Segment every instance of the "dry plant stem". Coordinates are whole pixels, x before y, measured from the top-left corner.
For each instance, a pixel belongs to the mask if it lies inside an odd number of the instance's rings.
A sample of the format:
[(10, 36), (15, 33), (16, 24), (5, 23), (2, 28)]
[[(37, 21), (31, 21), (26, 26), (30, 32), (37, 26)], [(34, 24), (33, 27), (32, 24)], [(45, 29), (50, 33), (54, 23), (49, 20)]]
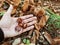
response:
[(28, 35), (30, 36), (32, 34), (33, 30), (31, 30)]
[(37, 42), (36, 41), (36, 36), (34, 36), (36, 35), (32, 36), (31, 41), (33, 43)]
[(46, 32), (44, 32), (44, 36), (51, 45), (55, 45), (57, 43), (51, 38), (53, 37), (49, 36), (51, 35)]
[(40, 34), (41, 33), (37, 30), (35, 30), (37, 40), (38, 38)]
[(35, 25), (36, 30), (38, 30), (39, 31), (41, 27), (40, 26), (37, 22)]

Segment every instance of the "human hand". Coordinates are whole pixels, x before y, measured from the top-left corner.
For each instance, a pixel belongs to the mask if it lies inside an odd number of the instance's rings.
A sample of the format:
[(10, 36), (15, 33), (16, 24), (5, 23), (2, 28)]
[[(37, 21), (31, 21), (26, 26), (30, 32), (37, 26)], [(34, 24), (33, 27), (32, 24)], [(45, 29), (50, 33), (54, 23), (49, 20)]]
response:
[(34, 28), (34, 24), (33, 26), (34, 23), (35, 25), (37, 18), (32, 15), (32, 14), (24, 16), (18, 17), (24, 20), (21, 22), (27, 23), (27, 26), (24, 30), (23, 27), (18, 28), (20, 29), (18, 33), (15, 29), (18, 24), (17, 21), (18, 18), (15, 18), (10, 16), (12, 11), (13, 7), (11, 4), (8, 10), (4, 15), (1, 20), (0, 23), (1, 26), (0, 26), (2, 29), (4, 33), (4, 37), (6, 37), (4, 38), (16, 36), (20, 34), (30, 30)]

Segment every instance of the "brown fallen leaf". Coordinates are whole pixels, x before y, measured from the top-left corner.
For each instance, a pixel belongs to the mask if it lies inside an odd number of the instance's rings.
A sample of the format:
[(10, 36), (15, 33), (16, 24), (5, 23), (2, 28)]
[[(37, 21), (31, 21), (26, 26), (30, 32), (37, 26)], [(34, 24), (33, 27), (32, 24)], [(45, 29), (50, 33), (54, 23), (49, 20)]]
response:
[(51, 45), (55, 45), (56, 43), (52, 38), (49, 33), (45, 32), (43, 32), (44, 36)]
[(15, 13), (18, 6), (20, 2), (20, 0), (13, 0), (11, 1), (9, 0), (5, 1), (9, 4), (12, 4), (14, 8), (13, 9), (12, 14), (14, 14)]
[(58, 44), (60, 44), (60, 37), (58, 37), (56, 38), (52, 39)]
[(35, 28), (38, 30), (39, 30), (45, 26), (47, 21), (49, 18), (49, 16), (45, 15), (46, 16), (42, 16), (39, 22), (40, 23), (35, 24)]
[(46, 16), (42, 16), (42, 18), (41, 18), (39, 23), (40, 27), (41, 27), (45, 26), (47, 21), (49, 18), (49, 16), (45, 15)]
[(35, 25), (35, 28), (38, 30), (40, 30), (41, 27), (40, 26), (37, 22)]
[(2, 6), (5, 0), (0, 0), (0, 8)]
[(14, 6), (18, 6), (20, 2), (20, 0), (7, 0), (5, 1), (9, 4), (13, 4)]
[(37, 6), (36, 8), (35, 6), (34, 12), (37, 17), (41, 17), (41, 16), (45, 15), (45, 10), (39, 6)]
[(32, 35), (31, 42), (34, 43), (36, 42), (36, 38), (35, 33), (33, 37)]
[(11, 43), (9, 42), (5, 42), (1, 45), (11, 45)]
[(14, 5), (17, 6), (19, 5), (20, 1), (21, 0), (13, 0)]
[(23, 5), (22, 10), (25, 12), (28, 8), (29, 4), (29, 0), (25, 0)]
[(34, 0), (29, 0), (30, 4), (34, 5), (34, 3), (35, 5)]
[(37, 40), (39, 38), (40, 34), (41, 33), (37, 30), (35, 30)]
[(14, 14), (15, 13), (18, 6), (20, 2), (20, 0), (13, 0), (14, 6), (14, 10), (13, 8), (12, 14)]
[(12, 9), (12, 14), (16, 13), (17, 6), (14, 6), (13, 11)]

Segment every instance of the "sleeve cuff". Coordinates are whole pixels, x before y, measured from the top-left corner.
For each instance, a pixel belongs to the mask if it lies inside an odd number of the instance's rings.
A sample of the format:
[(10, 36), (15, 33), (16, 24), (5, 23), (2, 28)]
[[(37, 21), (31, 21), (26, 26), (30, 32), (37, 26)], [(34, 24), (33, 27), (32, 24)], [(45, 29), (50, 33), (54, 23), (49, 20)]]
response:
[(4, 39), (4, 34), (1, 28), (0, 29), (0, 41), (1, 43)]

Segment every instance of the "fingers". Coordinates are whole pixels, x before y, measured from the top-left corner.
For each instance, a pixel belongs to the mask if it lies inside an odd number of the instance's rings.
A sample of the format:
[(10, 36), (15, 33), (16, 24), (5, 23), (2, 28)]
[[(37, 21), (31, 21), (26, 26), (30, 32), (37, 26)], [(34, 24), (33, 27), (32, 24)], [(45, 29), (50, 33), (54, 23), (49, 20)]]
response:
[(30, 30), (34, 28), (33, 24), (32, 26), (28, 27), (25, 29), (24, 29), (22, 33), (23, 33)]
[[(19, 17), (24, 20), (28, 18), (33, 17), (33, 15), (32, 14), (28, 15)], [(14, 18), (12, 19), (16, 21), (18, 18), (16, 18), (12, 17)]]
[[(29, 15), (19, 17), (24, 20), (25, 20), (34, 16), (31, 14)], [(18, 18), (13, 18), (14, 22), (16, 22)], [(24, 21), (24, 22), (25, 22), (26, 21)]]
[(6, 19), (10, 21), (9, 19), (11, 19), (11, 15), (10, 17), (13, 7), (11, 4), (8, 10), (4, 15), (1, 20), (6, 20)]
[(37, 18), (35, 17), (30, 18), (22, 21), (26, 23), (33, 21), (33, 20), (37, 20)]
[(27, 19), (31, 17), (33, 17), (33, 15), (31, 14), (29, 15), (19, 17), (22, 19)]
[(30, 26), (36, 23), (38, 21), (35, 20), (26, 24), (28, 25), (26, 26)]
[(36, 20), (33, 21), (29, 23), (27, 23), (27, 28), (24, 29), (22, 28), (19, 33), (20, 33), (20, 34), (30, 30), (34, 28), (33, 24), (37, 23), (36, 22)]

